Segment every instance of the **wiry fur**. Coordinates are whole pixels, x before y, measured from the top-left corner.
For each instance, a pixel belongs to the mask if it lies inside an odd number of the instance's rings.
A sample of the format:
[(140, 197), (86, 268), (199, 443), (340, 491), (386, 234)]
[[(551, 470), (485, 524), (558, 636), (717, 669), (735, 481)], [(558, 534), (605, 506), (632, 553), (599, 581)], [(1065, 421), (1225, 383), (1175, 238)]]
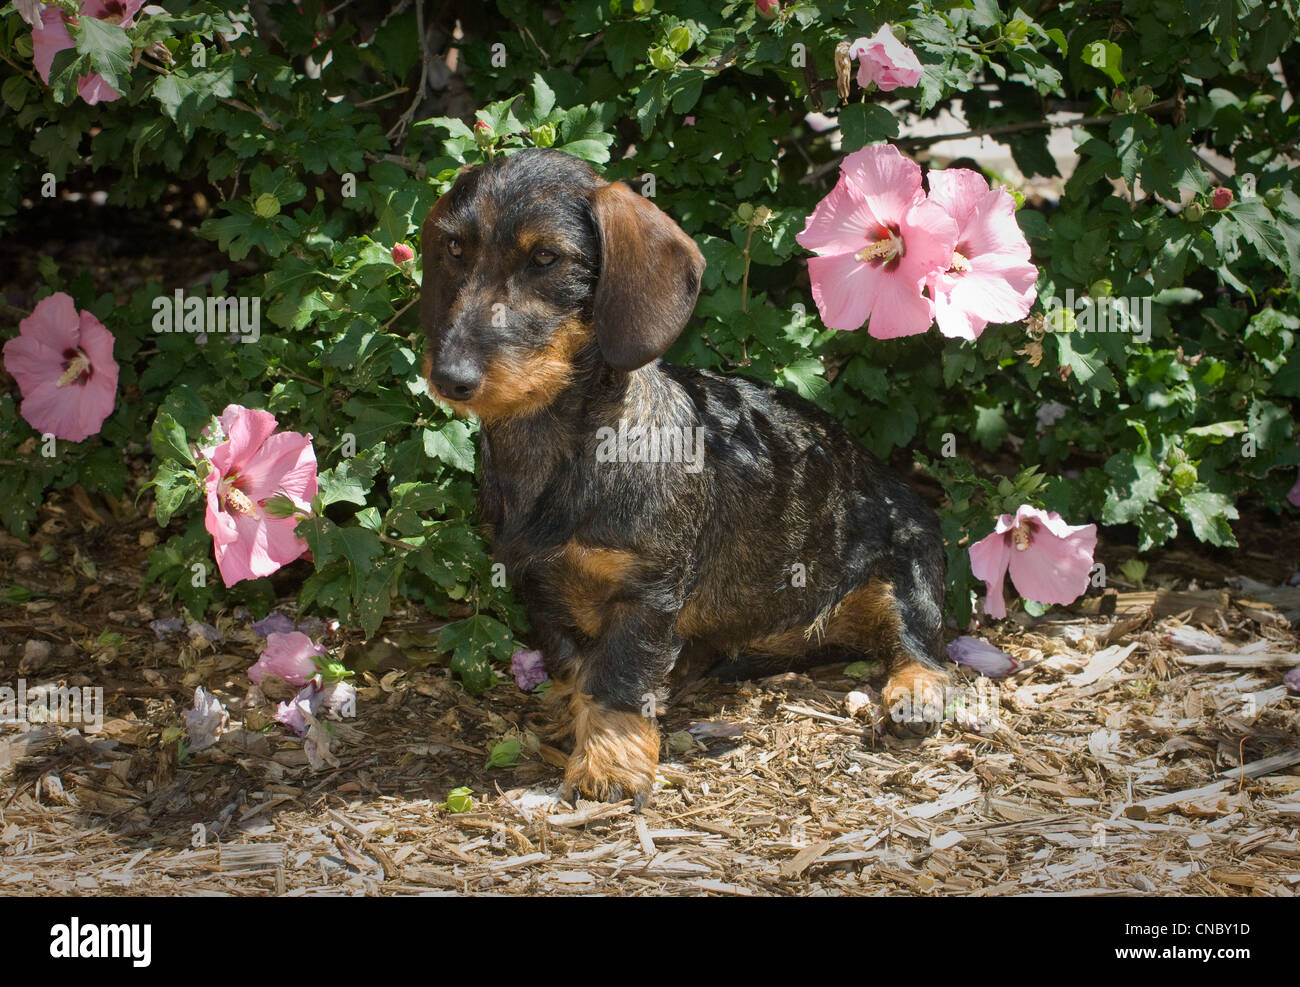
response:
[[(441, 364), (478, 366), (482, 390), (456, 406), (482, 416), (480, 510), (492, 533), (495, 553), (528, 605), (534, 641), (564, 693), (563, 708), (576, 741), (571, 783), (594, 794), (648, 789), (654, 774), (644, 724), (685, 644), (727, 655), (762, 654), (794, 658), (826, 646), (883, 656), (890, 670), (889, 695), (938, 687), (944, 575), (943, 547), (935, 515), (903, 480), (875, 460), (832, 418), (794, 393), (745, 378), (692, 370), (657, 361), (682, 324), (645, 329), (645, 312), (684, 322), (694, 302), (702, 260), (689, 241), (661, 212), (626, 202), (584, 164), (554, 152), (525, 152), (465, 175), (435, 207), (425, 227), (425, 319), (436, 387)], [(693, 473), (680, 463), (601, 462), (597, 456), (602, 426), (617, 430), (621, 420), (631, 425), (704, 430), (703, 469)], [(520, 242), (534, 250), (550, 239), (564, 246), (563, 268), (520, 271)], [(456, 265), (440, 252), (440, 239), (451, 234), (467, 247)], [(611, 250), (608, 238), (632, 236), (650, 225), (636, 249)], [(485, 316), (497, 300), (506, 304), (506, 323), (494, 326)], [(636, 318), (619, 311), (645, 303)]]

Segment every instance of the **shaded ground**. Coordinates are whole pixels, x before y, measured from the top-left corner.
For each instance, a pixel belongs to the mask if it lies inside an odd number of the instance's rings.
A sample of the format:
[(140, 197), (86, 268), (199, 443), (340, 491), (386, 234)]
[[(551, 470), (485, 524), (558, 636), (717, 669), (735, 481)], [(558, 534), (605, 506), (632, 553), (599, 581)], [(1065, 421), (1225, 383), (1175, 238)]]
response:
[[(182, 634), (159, 640), (149, 623), (175, 614), (152, 592), (138, 589), (154, 522), (68, 491), (51, 497), (31, 546), (0, 535), (0, 588), (18, 584), (41, 595), (0, 609), (0, 684), (103, 686), (107, 708), (103, 732), (84, 735), (59, 726), (0, 727), (0, 893), (203, 894), (592, 893), (617, 894), (1011, 894), (1025, 891), (1118, 894), (1294, 895), (1300, 887), (1300, 698), (1285, 695), (1281, 675), (1296, 664), (1300, 590), (1283, 585), (1300, 564), (1296, 532), (1267, 518), (1242, 523), (1243, 550), (1206, 556), (1172, 549), (1151, 566), (1146, 591), (1130, 590), (991, 635), (1026, 667), (1004, 682), (979, 734), (948, 721), (937, 738), (908, 744), (875, 735), (871, 702), (879, 678), (851, 679), (842, 664), (756, 682), (696, 681), (662, 715), (669, 744), (654, 805), (639, 817), (625, 805), (566, 805), (556, 798), (562, 756), (529, 732), (539, 703), (507, 682), (478, 699), (456, 686), (427, 647), (431, 624), (418, 612), (385, 623), (383, 642), (359, 653), (376, 668), (362, 675), (357, 719), (336, 725), (332, 764), (313, 771), (300, 741), (267, 721), (244, 673), (263, 646), (244, 613), (218, 616), (219, 642)], [(199, 684), (223, 698), (235, 722), (219, 743), (178, 764), (177, 730)], [(486, 753), (507, 734), (522, 738), (526, 751), (515, 768), (485, 769)], [(687, 726), (725, 721), (738, 736), (690, 741)], [(452, 788), (472, 788), (473, 810), (458, 814), (441, 807)], [(1173, 645), (1168, 633), (1196, 625), (1208, 636)]]

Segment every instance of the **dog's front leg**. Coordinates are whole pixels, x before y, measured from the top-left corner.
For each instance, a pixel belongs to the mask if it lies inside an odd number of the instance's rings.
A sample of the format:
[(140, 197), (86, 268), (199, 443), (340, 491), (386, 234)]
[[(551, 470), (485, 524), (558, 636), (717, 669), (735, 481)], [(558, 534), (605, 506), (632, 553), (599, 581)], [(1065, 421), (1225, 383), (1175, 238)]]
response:
[(648, 802), (659, 757), (660, 738), (656, 719), (666, 677), (677, 659), (682, 643), (674, 628), (677, 610), (665, 611), (650, 604), (621, 601), (608, 607), (600, 633), (579, 643), (570, 668), (561, 670), (552, 701), (560, 704), (559, 714), (573, 738), (573, 750), (566, 769), (565, 787), (571, 798), (581, 794), (610, 801), (632, 796), (638, 809)]

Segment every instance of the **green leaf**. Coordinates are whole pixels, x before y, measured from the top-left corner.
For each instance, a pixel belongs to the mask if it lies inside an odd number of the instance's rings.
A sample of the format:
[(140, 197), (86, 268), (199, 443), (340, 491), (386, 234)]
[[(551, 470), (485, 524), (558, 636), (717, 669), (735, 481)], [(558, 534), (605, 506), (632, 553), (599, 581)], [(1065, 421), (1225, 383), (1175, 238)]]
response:
[(318, 485), (323, 508), (338, 502), (347, 502), (364, 507), (375, 476), (381, 465), (384, 443), (365, 450), (318, 475)]
[(161, 460), (178, 460), (191, 466), (195, 464), (185, 431), (167, 411), (159, 411), (150, 435), (151, 448), (155, 457)]
[(1091, 42), (1084, 46), (1081, 52), (1081, 57), (1086, 64), (1104, 73), (1117, 85), (1124, 84), (1125, 78), (1122, 69), (1122, 51), (1119, 45), (1110, 41), (1099, 40)]
[(1199, 540), (1221, 547), (1234, 547), (1238, 545), (1228, 521), (1240, 517), (1228, 496), (1208, 490), (1201, 490), (1184, 495), (1181, 499), (1181, 511), (1190, 522), (1194, 533)]
[(77, 51), (87, 56), (92, 71), (103, 77), (106, 82), (120, 93), (128, 90), (132, 56), (132, 47), (126, 31), (121, 27), (83, 14), (78, 17), (76, 26), (70, 27)]
[(471, 473), (475, 471), (475, 450), (472, 436), (468, 425), (462, 420), (452, 419), (439, 426), (426, 428), (423, 433), (423, 438), (425, 454), (431, 458), (448, 464), (458, 469)]
[(880, 104), (851, 103), (839, 112), (839, 122), (842, 134), (842, 150), (847, 153), (857, 150), (869, 144), (877, 143), (898, 137), (899, 131), (899, 118)]

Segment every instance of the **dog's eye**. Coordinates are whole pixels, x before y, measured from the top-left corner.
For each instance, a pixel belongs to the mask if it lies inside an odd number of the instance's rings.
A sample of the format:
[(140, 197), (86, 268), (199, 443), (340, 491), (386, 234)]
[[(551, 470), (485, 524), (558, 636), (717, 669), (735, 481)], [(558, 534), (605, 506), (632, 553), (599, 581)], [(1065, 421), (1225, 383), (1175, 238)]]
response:
[(555, 252), (545, 248), (541, 248), (533, 252), (531, 259), (532, 264), (539, 267), (545, 267), (551, 265), (559, 257)]
[(448, 237), (446, 241), (447, 250), (450, 255), (455, 258), (461, 257), (463, 250), (461, 243), (458, 238), (452, 237)]

